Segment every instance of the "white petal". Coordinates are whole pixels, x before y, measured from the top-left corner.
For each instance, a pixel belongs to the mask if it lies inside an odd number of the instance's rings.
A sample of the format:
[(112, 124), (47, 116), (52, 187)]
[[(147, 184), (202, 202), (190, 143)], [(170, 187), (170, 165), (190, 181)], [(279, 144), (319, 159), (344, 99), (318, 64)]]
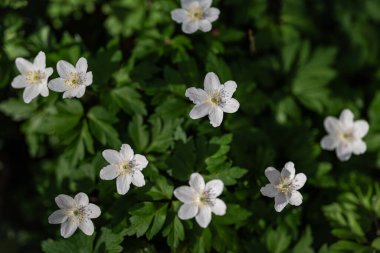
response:
[(216, 179), (208, 182), (205, 186), (205, 191), (209, 191), (212, 192), (213, 196), (216, 197), (217, 197), (222, 194), (224, 186), (224, 185), (223, 181), (219, 180), (220, 179)]
[(119, 152), (118, 152), (115, 150), (107, 149), (102, 152), (102, 154), (104, 158), (108, 163), (117, 165), (121, 163), (122, 162), (122, 158), (120, 156)]
[(192, 188), (188, 186), (183, 186), (176, 188), (173, 193), (176, 198), (182, 202), (187, 203), (192, 203), (197, 195), (198, 195), (193, 188)]
[(193, 0), (181, 0), (181, 7), (185, 9), (189, 8), (190, 6), (194, 4), (195, 1)]
[(40, 95), (44, 97), (47, 97), (49, 94), (49, 90), (47, 86), (48, 85), (41, 85), (40, 88)]
[(63, 194), (59, 194), (55, 199), (55, 201), (58, 207), (62, 209), (68, 209), (72, 208), (75, 204), (74, 199), (70, 196)]
[(225, 215), (227, 207), (225, 203), (225, 202), (220, 199), (216, 198), (218, 199), (215, 199), (215, 202), (213, 206), (211, 206), (211, 211), (215, 214), (220, 216)]
[(293, 183), (294, 189), (298, 190), (302, 188), (306, 182), (307, 180), (307, 178), (305, 174), (303, 173), (298, 173), (295, 177), (293, 181)]
[(199, 208), (199, 211), (197, 215), (196, 216), (196, 220), (199, 225), (203, 228), (206, 228), (209, 224), (211, 221), (211, 210), (209, 206), (205, 205), (201, 205)]
[(63, 60), (60, 60), (57, 64), (57, 71), (61, 78), (67, 78), (69, 76), (70, 72), (76, 73), (76, 70), (73, 65)]
[(66, 221), (68, 217), (67, 216), (64, 210), (58, 210), (54, 212), (48, 217), (48, 222), (51, 224), (60, 224)]
[(334, 150), (337, 147), (338, 143), (337, 139), (330, 135), (326, 135), (328, 136), (323, 137), (320, 144), (322, 148), (322, 149), (332, 151), (330, 150)]
[(87, 206), (89, 203), (89, 199), (87, 195), (85, 193), (81, 192), (77, 194), (74, 198), (74, 199), (76, 202), (77, 206)]
[(32, 63), (28, 61), (23, 58), (16, 58), (16, 61), (15, 61), (17, 69), (18, 69), (20, 73), (25, 74), (29, 71), (33, 71), (35, 70), (33, 65)]
[(295, 170), (294, 163), (292, 162), (287, 162), (281, 172), (281, 176), (284, 178), (286, 178), (290, 180), (294, 180), (293, 179), (295, 175)]
[(303, 198), (300, 192), (296, 191), (292, 192), (290, 199), (289, 197), (289, 202), (291, 205), (298, 206), (302, 204), (302, 202)]
[(35, 57), (34, 61), (34, 65), (36, 69), (38, 69), (42, 70), (46, 68), (46, 57), (44, 52), (40, 51), (36, 57)]
[(28, 84), (24, 76), (22, 75), (18, 75), (18, 76), (14, 78), (11, 84), (12, 87), (15, 88), (25, 88)]
[(224, 88), (223, 89), (226, 96), (226, 97), (231, 98), (235, 92), (237, 88), (237, 85), (235, 81), (228, 81), (224, 84)]
[(351, 110), (347, 109), (346, 109), (341, 112), (340, 117), (339, 119), (342, 124), (345, 128), (351, 128), (353, 126), (354, 122), (354, 116)]
[(89, 235), (89, 236), (93, 234), (94, 230), (94, 226), (92, 221), (89, 219), (84, 219), (79, 225), (80, 230), (82, 230), (84, 234)]
[(62, 223), (61, 228), (61, 235), (65, 238), (67, 238), (71, 236), (76, 230), (78, 226), (76, 222), (73, 221), (75, 220), (69, 219), (65, 221), (67, 222)]
[(136, 186), (137, 187), (141, 187), (145, 185), (145, 181), (144, 176), (140, 170), (135, 170), (133, 174), (132, 175), (132, 184)]
[(324, 126), (326, 131), (331, 134), (335, 134), (338, 130), (339, 132), (339, 122), (337, 118), (330, 116), (329, 116), (325, 118), (324, 122)]
[(80, 85), (80, 86), (76, 88), (76, 95), (74, 95), (78, 98), (80, 98), (84, 95), (86, 88), (86, 86), (84, 85)]
[(182, 23), (182, 31), (187, 34), (191, 34), (197, 31), (199, 27), (199, 22), (197, 21), (186, 21)]
[(183, 23), (186, 19), (187, 21), (188, 16), (188, 12), (184, 9), (176, 9), (172, 11), (171, 12), (171, 16), (174, 21), (178, 23)]
[(266, 186), (261, 188), (260, 191), (261, 192), (263, 196), (271, 197), (271, 198), (275, 197), (278, 193), (278, 192), (274, 187), (272, 184), (267, 184)]
[(228, 99), (222, 109), (225, 113), (234, 113), (239, 109), (240, 105), (238, 101), (236, 99), (232, 98), (230, 99)]
[(209, 20), (205, 19), (200, 21), (199, 22), (199, 29), (203, 32), (207, 32), (211, 31), (212, 27), (211, 22)]
[(209, 114), (212, 108), (212, 106), (210, 103), (206, 102), (198, 105), (195, 105), (191, 111), (190, 111), (189, 115), (191, 119), (198, 119), (203, 117)]
[(213, 106), (209, 115), (210, 124), (214, 127), (219, 127), (221, 124), (223, 120), (223, 110), (218, 106)]
[(367, 148), (366, 143), (361, 140), (359, 140), (355, 141), (352, 145), (352, 150), (355, 155), (359, 155), (365, 153), (365, 152)]
[(190, 99), (193, 103), (197, 104), (201, 104), (209, 100), (209, 96), (204, 90), (197, 88), (191, 87), (193, 88), (188, 88), (185, 93), (185, 96)]
[(196, 205), (192, 204), (183, 204), (180, 208), (178, 212), (178, 215), (180, 219), (185, 220), (193, 218), (197, 215), (198, 211), (198, 207)]
[(117, 188), (117, 192), (121, 195), (125, 195), (129, 190), (131, 182), (132, 179), (130, 175), (124, 174), (126, 175), (121, 175), (118, 177), (117, 178), (116, 182)]
[(40, 90), (38, 86), (27, 86), (24, 91), (23, 94), (23, 99), (25, 103), (29, 103), (40, 94)]
[(267, 177), (271, 184), (276, 185), (279, 183), (280, 179), (281, 176), (279, 171), (276, 169), (272, 167), (268, 167), (265, 171), (265, 176)]
[(112, 180), (116, 178), (119, 174), (116, 166), (114, 165), (109, 165), (107, 166), (102, 168), (99, 175), (102, 180)]
[(87, 72), (85, 76), (85, 83), (84, 81), (83, 85), (88, 86), (90, 86), (93, 82), (93, 75), (91, 71), (89, 72)]
[(53, 73), (53, 68), (51, 67), (47, 68), (45, 70), (45, 79), (47, 80)]
[(134, 159), (135, 163), (135, 167), (133, 167), (139, 170), (143, 170), (148, 164), (149, 163), (145, 156), (138, 154), (136, 154), (133, 159)]
[(220, 10), (216, 8), (212, 7), (208, 9), (207, 9), (204, 14), (204, 18), (210, 21), (211, 22), (213, 22), (217, 20), (220, 14)]
[(69, 89), (68, 88), (65, 84), (63, 78), (56, 78), (50, 81), (49, 80), (48, 87), (52, 90), (58, 92), (63, 92)]
[(368, 122), (364, 120), (359, 120), (354, 123), (354, 135), (358, 138), (362, 138), (368, 133), (369, 127)]
[(82, 57), (77, 61), (76, 66), (76, 70), (77, 68), (78, 72), (86, 73), (87, 71), (88, 66), (87, 64), (87, 60), (83, 57)]
[(210, 8), (212, 1), (213, 0), (199, 0), (200, 5), (205, 9), (206, 9)]
[(98, 218), (100, 216), (101, 212), (100, 208), (97, 205), (90, 203), (86, 208), (88, 216), (88, 218), (94, 219), (92, 218)]
[(340, 142), (338, 146), (337, 147), (336, 152), (337, 156), (340, 161), (346, 161), (350, 159), (352, 152), (352, 146), (347, 143), (343, 142), (341, 144)]
[(121, 158), (125, 161), (130, 161), (132, 160), (134, 155), (134, 151), (132, 150), (131, 146), (127, 144), (123, 144), (121, 147), (120, 154)]
[(279, 194), (275, 196), (275, 206), (274, 206), (276, 211), (279, 212), (281, 212), (288, 203), (288, 201), (284, 193), (279, 193)]
[(220, 86), (220, 81), (218, 77), (215, 73), (211, 72), (209, 72), (205, 77), (204, 82), (204, 86), (205, 90), (209, 95), (213, 95), (214, 92), (219, 90)]
[(202, 194), (205, 188), (205, 183), (203, 177), (198, 173), (192, 173), (189, 181), (189, 185), (197, 192)]

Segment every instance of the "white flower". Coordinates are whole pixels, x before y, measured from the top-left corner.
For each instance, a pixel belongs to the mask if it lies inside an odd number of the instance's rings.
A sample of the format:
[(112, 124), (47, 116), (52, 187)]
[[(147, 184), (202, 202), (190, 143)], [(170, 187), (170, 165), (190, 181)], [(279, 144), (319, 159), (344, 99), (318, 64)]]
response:
[(223, 191), (224, 185), (221, 180), (212, 180), (205, 184), (203, 177), (197, 173), (193, 173), (190, 178), (189, 183), (190, 187), (188, 186), (182, 186), (175, 189), (174, 194), (177, 199), (184, 203), (180, 208), (178, 214), (179, 218), (185, 220), (190, 219), (195, 217), (196, 221), (202, 228), (206, 228), (211, 221), (212, 212), (217, 215), (225, 215), (227, 207), (225, 203), (221, 199), (217, 198)]
[(219, 127), (223, 119), (223, 112), (228, 113), (234, 113), (238, 110), (240, 105), (238, 101), (231, 97), (236, 90), (237, 86), (236, 82), (232, 81), (228, 81), (223, 85), (221, 85), (219, 79), (215, 73), (210, 72), (206, 76), (204, 82), (204, 90), (197, 88), (192, 87), (186, 90), (185, 96), (189, 98), (195, 105), (189, 114), (192, 119), (198, 119), (203, 117), (209, 115), (210, 124), (214, 127)]
[(204, 32), (209, 32), (212, 28), (212, 23), (218, 19), (220, 13), (219, 9), (211, 7), (212, 0), (181, 0), (181, 9), (176, 9), (171, 12), (172, 19), (178, 23), (182, 23), (182, 31), (185, 33), (190, 34), (195, 32), (199, 29)]
[(302, 188), (306, 182), (307, 178), (305, 174), (301, 173), (295, 175), (294, 163), (288, 161), (285, 165), (281, 172), (272, 167), (268, 167), (265, 171), (265, 175), (271, 183), (260, 189), (260, 191), (263, 195), (268, 197), (275, 198), (275, 210), (280, 213), (288, 203), (292, 205), (297, 206), (301, 205), (303, 198), (301, 194), (298, 190)]
[(29, 103), (35, 98), (39, 95), (46, 97), (49, 95), (49, 91), (47, 85), (48, 78), (52, 75), (53, 71), (52, 67), (46, 68), (46, 57), (44, 52), (40, 51), (32, 63), (28, 61), (23, 58), (17, 58), (15, 62), (17, 68), (21, 74), (14, 78), (11, 84), (12, 87), (18, 89), (25, 88), (23, 95), (23, 99), (25, 103)]
[(110, 165), (103, 168), (100, 172), (100, 178), (104, 180), (112, 180), (116, 178), (117, 192), (122, 195), (126, 194), (129, 191), (131, 183), (137, 187), (141, 187), (145, 185), (144, 175), (142, 174), (142, 170), (148, 165), (148, 161), (145, 156), (138, 154), (134, 154), (134, 152), (129, 145), (123, 144), (121, 148), (120, 152), (111, 149), (105, 150), (102, 154), (104, 158)]
[(78, 227), (87, 235), (92, 235), (94, 231), (94, 226), (91, 220), (100, 216), (101, 212), (100, 208), (96, 205), (89, 202), (88, 196), (84, 193), (79, 193), (73, 198), (67, 195), (61, 194), (56, 197), (55, 200), (56, 203), (60, 209), (54, 212), (49, 216), (48, 220), (50, 224), (61, 224), (61, 234), (64, 238), (68, 238), (75, 232)]
[(352, 153), (358, 155), (365, 153), (366, 149), (366, 143), (361, 139), (368, 133), (369, 127), (367, 121), (363, 120), (354, 121), (354, 114), (348, 109), (346, 109), (341, 112), (339, 119), (331, 116), (327, 117), (324, 122), (324, 126), (328, 134), (321, 141), (321, 145), (322, 149), (328, 150), (332, 150), (336, 149), (336, 153), (338, 158), (342, 161), (346, 161), (350, 159)]
[(48, 85), (51, 90), (58, 92), (64, 92), (63, 98), (71, 98), (75, 97), (79, 98), (83, 96), (85, 92), (87, 86), (91, 85), (93, 81), (93, 76), (91, 71), (87, 72), (88, 65), (87, 64), (87, 60), (82, 57), (77, 62), (75, 67), (71, 64), (61, 59), (57, 64), (57, 70), (61, 78), (57, 78), (50, 81)]

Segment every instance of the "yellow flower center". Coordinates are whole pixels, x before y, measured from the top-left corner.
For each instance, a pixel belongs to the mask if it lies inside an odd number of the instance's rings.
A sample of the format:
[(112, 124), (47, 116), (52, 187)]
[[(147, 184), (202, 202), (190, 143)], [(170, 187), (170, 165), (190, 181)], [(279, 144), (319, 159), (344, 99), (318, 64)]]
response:
[(27, 82), (31, 85), (35, 85), (39, 84), (44, 80), (45, 76), (44, 72), (43, 72), (39, 70), (35, 71), (29, 71), (26, 73), (26, 77), (25, 77)]
[(70, 72), (69, 74), (69, 78), (65, 80), (65, 85), (69, 87), (70, 88), (75, 88), (80, 85), (82, 84), (82, 79), (80, 73), (74, 72)]
[(190, 19), (196, 21), (194, 20), (198, 20), (202, 18), (204, 14), (204, 11), (202, 7), (200, 6), (196, 6), (192, 7), (189, 11), (189, 15)]
[(293, 190), (293, 186), (292, 181), (290, 181), (286, 176), (285, 178), (281, 178), (280, 183), (276, 185), (276, 189), (281, 192), (283, 193), (287, 193), (292, 191)]

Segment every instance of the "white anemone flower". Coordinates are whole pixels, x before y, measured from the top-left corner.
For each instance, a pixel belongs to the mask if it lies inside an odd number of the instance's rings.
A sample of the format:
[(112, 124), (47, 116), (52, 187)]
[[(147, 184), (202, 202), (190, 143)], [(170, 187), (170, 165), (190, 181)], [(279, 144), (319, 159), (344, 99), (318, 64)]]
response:
[(321, 141), (321, 145), (322, 149), (331, 151), (335, 149), (336, 150), (336, 154), (339, 160), (344, 161), (349, 160), (352, 154), (359, 155), (365, 153), (366, 149), (367, 149), (366, 144), (362, 139), (368, 132), (369, 128), (368, 122), (364, 120), (360, 120), (354, 121), (354, 114), (348, 109), (346, 109), (341, 112), (339, 119), (331, 116), (327, 117), (324, 122), (324, 126), (328, 134)]
[(182, 30), (184, 33), (191, 34), (195, 32), (199, 29), (203, 32), (208, 32), (213, 28), (211, 23), (217, 20), (219, 16), (220, 12), (218, 8), (211, 7), (212, 0), (181, 0), (181, 7), (183, 8), (172, 10), (171, 15), (172, 19), (176, 22), (182, 24)]
[(87, 72), (88, 67), (86, 58), (81, 57), (77, 62), (75, 67), (71, 64), (61, 59), (57, 64), (57, 70), (60, 77), (55, 79), (51, 80), (48, 85), (51, 90), (58, 92), (63, 92), (63, 98), (71, 98), (75, 97), (79, 98), (83, 96), (85, 92), (87, 86), (91, 85), (93, 81), (93, 76), (91, 71)]
[(134, 154), (134, 152), (130, 146), (124, 143), (121, 148), (120, 152), (111, 149), (105, 150), (102, 154), (104, 158), (110, 165), (103, 168), (100, 172), (100, 178), (104, 180), (111, 180), (116, 179), (117, 192), (122, 195), (126, 194), (129, 191), (131, 183), (137, 187), (141, 187), (145, 185), (144, 175), (142, 174), (142, 170), (148, 165), (148, 161), (145, 156), (138, 154)]
[(289, 162), (285, 164), (285, 165), (281, 172), (281, 173), (276, 169), (272, 167), (268, 167), (265, 171), (265, 174), (268, 179), (270, 183), (260, 189), (260, 191), (263, 195), (271, 198), (275, 197), (275, 203), (274, 207), (277, 212), (281, 212), (287, 204), (298, 206), (302, 204), (303, 198), (301, 194), (298, 190), (303, 187), (307, 179), (306, 175), (302, 173), (295, 174), (295, 168), (293, 162)]
[(61, 224), (61, 235), (65, 238), (70, 237), (78, 228), (83, 231), (86, 235), (92, 235), (94, 231), (94, 226), (91, 220), (100, 216), (101, 212), (100, 208), (96, 205), (89, 202), (88, 196), (84, 193), (79, 193), (73, 198), (67, 195), (61, 194), (56, 197), (55, 200), (56, 203), (60, 209), (54, 212), (49, 216), (48, 220), (50, 224)]
[(202, 176), (197, 173), (193, 173), (190, 178), (189, 183), (190, 186), (182, 186), (175, 189), (174, 192), (175, 197), (184, 203), (180, 208), (178, 214), (179, 218), (183, 220), (191, 219), (195, 217), (196, 221), (202, 228), (206, 228), (211, 221), (212, 212), (213, 213), (220, 216), (225, 215), (227, 209), (226, 205), (222, 200), (216, 197), (222, 194), (224, 186), (223, 182), (217, 179), (209, 181), (206, 185)]
[(189, 115), (193, 119), (198, 119), (208, 115), (210, 122), (213, 127), (219, 127), (223, 120), (223, 113), (234, 113), (238, 110), (240, 105), (238, 101), (232, 97), (235, 91), (236, 91), (237, 85), (235, 81), (228, 81), (222, 86), (219, 79), (215, 73), (211, 72), (206, 75), (204, 82), (204, 90), (202, 89), (192, 87), (187, 89), (185, 95), (187, 97), (195, 104)]
[(12, 87), (18, 89), (25, 88), (23, 95), (23, 99), (25, 103), (29, 103), (35, 98), (39, 95), (46, 97), (49, 95), (49, 90), (47, 86), (48, 78), (53, 74), (53, 67), (46, 68), (46, 57), (44, 52), (40, 51), (32, 63), (27, 60), (23, 58), (16, 58), (15, 64), (17, 68), (21, 74), (14, 78), (11, 84)]

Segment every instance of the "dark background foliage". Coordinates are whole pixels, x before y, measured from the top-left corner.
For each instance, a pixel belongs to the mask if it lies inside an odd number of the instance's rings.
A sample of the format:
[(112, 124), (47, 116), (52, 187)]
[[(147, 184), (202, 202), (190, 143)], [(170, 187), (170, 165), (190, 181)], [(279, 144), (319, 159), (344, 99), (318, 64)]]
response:
[[(380, 162), (380, 2), (376, 0), (215, 0), (212, 4), (222, 10), (210, 33), (183, 34), (170, 17), (170, 11), (179, 7), (179, 1), (169, 0), (0, 0), (0, 123), (0, 252), (9, 252), (217, 252), (265, 252), (278, 253), (375, 252), (380, 251), (380, 188), (378, 183)], [(48, 98), (40, 97), (27, 105), (21, 100), (22, 91), (11, 88), (10, 83), (17, 74), (14, 62), (16, 57), (32, 59), (41, 50), (47, 54), (47, 66), (55, 67), (57, 61), (63, 59), (73, 63), (82, 55), (87, 58), (95, 79), (83, 98), (63, 100), (60, 95), (52, 92)], [(186, 183), (190, 174), (196, 170), (208, 178), (220, 178), (227, 184), (222, 197), (229, 207), (226, 216), (213, 218), (211, 226), (203, 231), (193, 220), (181, 221), (175, 216), (180, 203), (172, 196), (173, 189)], [(204, 75), (210, 71), (217, 73), (222, 81), (234, 80), (239, 84), (235, 96), (242, 104), (238, 112), (227, 116), (220, 128), (212, 129), (207, 119), (191, 120), (187, 115), (193, 105), (183, 96), (187, 87), (202, 87)], [(327, 115), (337, 116), (345, 108), (351, 109), (358, 118), (368, 119), (371, 129), (365, 140), (368, 147), (366, 154), (352, 157), (349, 162), (339, 162), (334, 153), (321, 150), (319, 143), (324, 134), (323, 121)], [(117, 195), (114, 182), (99, 181), (98, 173), (106, 163), (101, 156), (101, 151), (107, 148), (119, 149), (121, 143), (129, 143), (139, 153), (146, 155), (151, 163), (144, 171), (147, 183), (144, 188), (134, 188), (125, 196)], [(63, 240), (59, 234), (59, 226), (47, 224), (47, 216), (56, 209), (54, 197), (61, 193), (73, 195), (80, 191), (86, 192), (92, 201), (102, 208), (102, 216), (95, 220), (96, 233), (90, 238), (77, 231), (71, 239)], [(259, 189), (267, 183), (264, 172), (267, 166), (281, 167), (288, 161), (293, 161), (298, 172), (304, 172), (309, 178), (302, 192), (305, 201), (299, 208), (287, 207), (281, 214), (274, 211), (273, 200), (260, 195)]]

